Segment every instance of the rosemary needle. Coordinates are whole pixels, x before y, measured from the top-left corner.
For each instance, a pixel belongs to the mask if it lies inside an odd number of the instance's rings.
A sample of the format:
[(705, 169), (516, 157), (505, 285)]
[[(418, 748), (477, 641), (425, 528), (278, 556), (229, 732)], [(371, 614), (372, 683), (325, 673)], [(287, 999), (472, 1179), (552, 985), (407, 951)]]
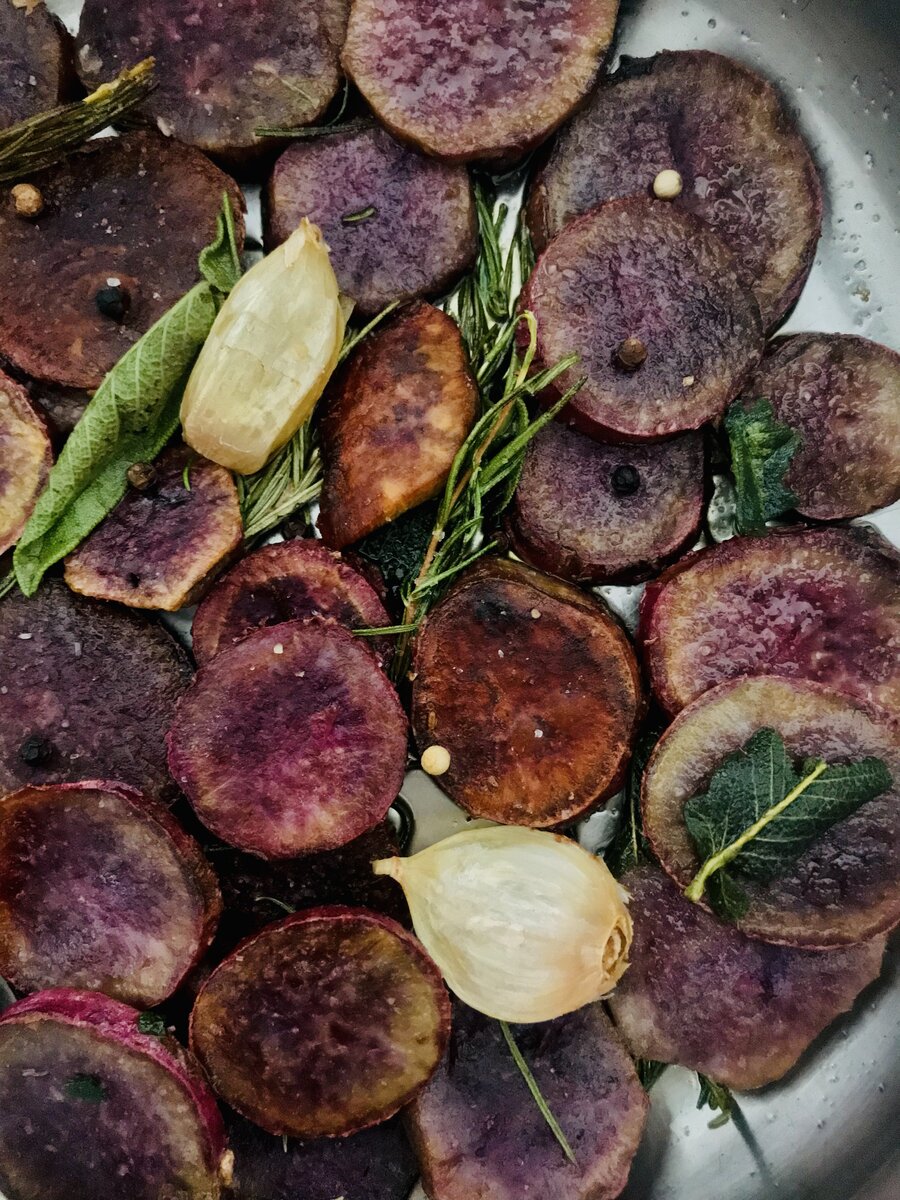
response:
[(115, 122), (141, 102), (153, 88), (154, 59), (148, 58), (121, 72), (114, 81), (104, 83), (82, 100), (71, 104), (59, 106), (21, 121), (0, 132), (0, 183), (15, 180), (39, 171), (61, 160), (100, 130)]
[(528, 1065), (514, 1039), (508, 1023), (504, 1021), (498, 1021), (509, 1050), (540, 1112), (563, 1151), (566, 1157), (571, 1163), (576, 1164), (576, 1159), (571, 1146), (543, 1096), (537, 1083)]

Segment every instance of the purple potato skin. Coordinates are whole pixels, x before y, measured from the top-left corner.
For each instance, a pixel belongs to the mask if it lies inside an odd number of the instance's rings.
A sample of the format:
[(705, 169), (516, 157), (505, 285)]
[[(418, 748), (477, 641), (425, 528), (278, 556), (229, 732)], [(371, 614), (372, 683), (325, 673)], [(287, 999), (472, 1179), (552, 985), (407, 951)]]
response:
[[(64, 161), (36, 176), (46, 206), (39, 221), (22, 221), (9, 206), (0, 206), (0, 354), (25, 375), (64, 388), (94, 390), (130, 346), (198, 281), (198, 253), (215, 238), (224, 193), (228, 195), (236, 217), (238, 250), (243, 246), (243, 200), (237, 184), (199, 152), (147, 131), (116, 138), (95, 139)], [(95, 296), (117, 278), (129, 300), (121, 322), (100, 312)]]
[(54, 447), (61, 447), (80, 419), (92, 395), (90, 391), (64, 388), (30, 379), (26, 385), (32, 402), (46, 417)]
[(364, 641), (333, 622), (314, 617), (258, 630), (202, 667), (180, 703), (167, 737), (170, 771), (206, 827), (227, 843), (267, 858), (287, 858), (343, 845), (380, 822), (399, 793), (405, 771), (408, 723), (395, 691)]
[(738, 537), (686, 557), (649, 585), (642, 600), (638, 634), (654, 694), (672, 716), (711, 687), (745, 675), (770, 673), (812, 680), (852, 694), (887, 711), (897, 711), (900, 701), (900, 555), (876, 533), (859, 527), (776, 531), (766, 538)]
[[(138, 1010), (98, 993), (69, 989), (52, 989), (24, 998), (0, 1014), (0, 1188), (14, 1200), (71, 1200), (79, 1196), (97, 1200), (157, 1200), (164, 1195), (187, 1200), (218, 1200), (229, 1165), (222, 1117), (198, 1063), (171, 1037), (140, 1033)], [(87, 1099), (71, 1092), (80, 1085), (91, 1089)]]
[(450, 1026), (450, 1001), (438, 969), (415, 938), (392, 920), (364, 909), (328, 905), (289, 916), (241, 943), (201, 986), (190, 1019), (190, 1042), (215, 1088), (231, 1107), (270, 1133), (306, 1138), (341, 1137), (378, 1124), (397, 1113), (432, 1076), (446, 1047)]
[[(393, 623), (374, 588), (354, 566), (313, 538), (301, 538), (262, 547), (245, 557), (223, 577), (197, 609), (192, 626), (194, 658), (202, 665), (220, 651), (236, 644), (253, 631), (293, 620), (316, 616), (331, 618), (348, 629), (386, 627)], [(391, 639), (372, 639), (372, 645), (382, 663), (389, 660), (392, 652)]]
[(225, 1195), (236, 1200), (329, 1200), (344, 1196), (351, 1200), (407, 1200), (418, 1175), (418, 1166), (399, 1117), (341, 1139), (323, 1138), (307, 1141), (291, 1138), (287, 1144), (230, 1111), (226, 1116), (229, 1141), (235, 1155), (234, 1182)]
[(315, 123), (339, 90), (340, 76), (338, 57), (344, 37), (349, 0), (230, 0), (226, 7), (217, 0), (144, 0), (139, 4), (108, 5), (104, 0), (86, 0), (78, 33), (78, 69), (83, 83), (92, 87), (149, 54), (157, 61), (157, 88), (143, 104), (143, 111), (165, 135), (193, 145), (235, 167), (254, 163), (282, 143), (255, 135), (258, 127), (296, 127)]
[(683, 192), (673, 203), (708, 223), (732, 250), (743, 281), (755, 291), (767, 330), (777, 325), (795, 302), (808, 276), (821, 230), (823, 203), (818, 171), (801, 136), (773, 86), (744, 65), (710, 51), (664, 52), (650, 59), (624, 59), (621, 68), (603, 83), (559, 138), (548, 161), (533, 183), (528, 206), (529, 222), (540, 249), (573, 218), (611, 199), (649, 194), (658, 171), (675, 168), (683, 178)]
[(749, 899), (748, 911), (736, 921), (736, 927), (749, 936), (777, 944), (823, 951), (853, 945), (887, 932), (900, 922), (900, 737), (896, 720), (844, 694), (806, 681), (769, 675), (744, 677), (712, 689), (682, 711), (659, 740), (644, 773), (641, 802), (645, 834), (658, 861), (681, 888), (686, 888), (702, 866), (682, 815), (686, 802), (705, 789), (714, 770), (762, 727), (778, 731), (795, 762), (810, 758), (842, 763), (872, 756), (883, 760), (893, 779), (892, 787), (822, 834), (795, 860), (788, 873), (765, 883), (740, 879)]
[(639, 1143), (649, 1105), (630, 1058), (598, 1002), (551, 1022), (512, 1027), (513, 1036), (574, 1153), (576, 1164), (568, 1162), (536, 1106), (504, 1040), (500, 1024), (455, 1001), (450, 1046), (436, 1074), (407, 1110), (408, 1129), (422, 1167), (423, 1185), (430, 1200), (519, 1200), (564, 1197), (568, 1200), (614, 1200), (625, 1186), (630, 1164)]
[(830, 1021), (850, 1009), (859, 993), (879, 976), (885, 947), (885, 937), (842, 949), (824, 952), (773, 945), (746, 936), (686, 899), (679, 888), (657, 867), (648, 865), (626, 873), (620, 881), (630, 896), (629, 910), (635, 925), (629, 967), (609, 1001), (614, 1021), (635, 1057), (682, 1065), (737, 1090), (757, 1089), (782, 1077)]
[(402, 890), (390, 879), (373, 875), (372, 862), (396, 856), (401, 852), (387, 821), (341, 847), (295, 859), (268, 861), (221, 844), (205, 848), (215, 866), (223, 896), (224, 910), (214, 950), (220, 959), (242, 940), (283, 916), (286, 911), (333, 905), (363, 907), (383, 914), (408, 927), (411, 921)]
[(237, 491), (232, 472), (198, 455), (186, 446), (177, 446), (165, 451), (153, 465), (157, 476), (153, 485), (142, 491), (132, 487), (99, 526), (65, 559), (65, 580), (78, 593), (139, 608), (174, 611), (198, 601), (243, 543), (243, 529)]
[[(720, 415), (743, 386), (763, 355), (763, 338), (758, 305), (739, 277), (736, 262), (723, 242), (700, 220), (662, 201), (635, 197), (610, 202), (569, 223), (542, 253), (526, 285), (519, 307), (533, 312), (538, 322), (538, 359), (550, 366), (574, 351), (580, 360), (556, 379), (552, 391), (559, 395), (584, 377), (585, 382), (558, 418), (597, 440), (616, 442), (657, 441), (681, 431), (694, 429)], [(647, 349), (647, 358), (635, 371), (622, 368), (616, 356), (621, 343), (637, 337)]]
[[(46, 580), (32, 598), (13, 593), (0, 604), (0, 796), (21, 787), (110, 777), (162, 799), (171, 798), (174, 788), (167, 771), (164, 737), (177, 701), (190, 682), (192, 672), (186, 655), (164, 629), (144, 616), (73, 594), (60, 580)], [(25, 743), (33, 737), (41, 740), (38, 754), (29, 758)]]
[[(395, 141), (386, 131), (375, 125), (364, 129), (293, 143), (278, 160), (267, 186), (265, 212), (265, 243), (268, 250), (284, 242), (305, 215), (323, 230), (341, 290), (355, 301), (357, 313), (372, 316), (389, 304), (443, 293), (474, 260), (476, 223), (471, 186), (466, 169), (429, 159)], [(361, 219), (347, 219), (374, 208), (374, 213)]]
[(344, 68), (388, 131), (429, 154), (449, 162), (487, 161), (496, 164), (512, 162), (545, 140), (588, 94), (612, 38), (619, 0), (449, 0), (439, 5), (427, 0), (353, 0), (342, 58)]
[[(692, 432), (666, 442), (627, 446), (602, 444), (556, 421), (540, 432), (529, 446), (509, 517), (515, 552), (537, 567), (567, 579), (598, 584), (629, 584), (645, 580), (695, 541), (702, 519), (704, 495), (704, 453), (702, 436)], [(641, 482), (633, 494), (618, 493), (613, 480), (623, 466), (634, 467)]]
[(4, 798), (0, 807), (0, 974), (22, 992), (61, 986), (97, 990), (139, 1007), (154, 1007), (172, 993), (210, 945), (222, 905), (215, 876), (196, 842), (182, 829), (165, 808), (133, 788), (109, 781), (87, 781), (40, 788), (25, 788)]
[(744, 395), (748, 403), (761, 396), (769, 399), (777, 417), (799, 433), (802, 440), (784, 479), (796, 498), (796, 508), (802, 515), (819, 520), (837, 520), (866, 514), (900, 499), (900, 355), (883, 345), (852, 335), (807, 333), (776, 340)]
[(41, 3), (30, 10), (14, 5), (11, 1), (0, 5), (0, 130), (53, 107), (65, 99), (71, 71), (70, 54), (70, 39), (58, 19)]

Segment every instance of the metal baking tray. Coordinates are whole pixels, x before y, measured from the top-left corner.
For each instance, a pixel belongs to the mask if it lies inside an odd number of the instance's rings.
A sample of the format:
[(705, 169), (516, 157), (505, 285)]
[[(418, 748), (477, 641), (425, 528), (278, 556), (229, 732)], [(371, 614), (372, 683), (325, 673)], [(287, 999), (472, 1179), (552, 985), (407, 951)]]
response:
[[(826, 200), (824, 230), (810, 278), (784, 331), (816, 330), (857, 333), (900, 349), (900, 127), (896, 92), (900, 85), (900, 0), (658, 0), (623, 0), (614, 54), (645, 56), (662, 49), (708, 48), (740, 59), (774, 81), (801, 124), (824, 176)], [(650, 1119), (623, 1198), (637, 1200), (899, 1200), (900, 1191), (900, 947), (895, 938), (881, 980), (862, 995), (853, 1012), (833, 1023), (782, 1082), (739, 1097), (740, 1111), (731, 1123), (712, 1130), (709, 1110), (697, 1111), (695, 1077), (671, 1067), (653, 1089)], [(464, 825), (466, 819), (423, 774), (410, 773), (403, 794), (417, 815), (416, 843), (426, 845)], [(609, 588), (603, 594), (626, 621), (633, 615), (639, 589)], [(900, 504), (867, 519), (900, 546)], [(75, 30), (82, 0), (47, 0), (47, 6)], [(248, 236), (259, 235), (258, 189), (248, 189)], [(602, 842), (608, 825), (600, 815), (582, 830), (582, 841)], [(409, 1200), (426, 1200), (418, 1187)]]

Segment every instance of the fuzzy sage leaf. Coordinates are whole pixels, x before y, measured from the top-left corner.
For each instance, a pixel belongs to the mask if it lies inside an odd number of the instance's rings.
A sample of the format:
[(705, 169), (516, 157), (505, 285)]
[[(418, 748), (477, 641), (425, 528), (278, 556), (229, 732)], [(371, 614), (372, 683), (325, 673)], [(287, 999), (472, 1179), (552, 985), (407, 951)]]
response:
[(136, 462), (152, 461), (177, 429), (182, 390), (227, 292), (241, 275), (232, 208), (226, 195), (215, 241), (201, 252), (198, 267), (203, 278), (128, 350), (105, 378), (63, 448), (15, 550), (13, 562), (18, 585), (27, 596), (35, 592), (48, 568), (73, 550), (108, 514), (126, 492), (128, 468)]
[(726, 413), (724, 423), (729, 442), (736, 492), (735, 528), (739, 534), (763, 532), (768, 521), (775, 519), (794, 507), (797, 499), (784, 482), (786, 473), (801, 443), (800, 435), (789, 426), (777, 420), (771, 402), (760, 397), (747, 407), (740, 400), (733, 403)]
[(870, 757), (848, 764), (833, 764), (807, 759), (796, 771), (780, 735), (771, 728), (759, 729), (740, 750), (728, 756), (714, 772), (707, 792), (692, 797), (684, 807), (685, 823), (703, 864), (684, 894), (697, 903), (706, 890), (719, 916), (736, 921), (746, 910), (747, 896), (731, 872), (762, 883), (783, 875), (797, 858), (824, 832), (891, 787), (891, 775), (882, 760)]

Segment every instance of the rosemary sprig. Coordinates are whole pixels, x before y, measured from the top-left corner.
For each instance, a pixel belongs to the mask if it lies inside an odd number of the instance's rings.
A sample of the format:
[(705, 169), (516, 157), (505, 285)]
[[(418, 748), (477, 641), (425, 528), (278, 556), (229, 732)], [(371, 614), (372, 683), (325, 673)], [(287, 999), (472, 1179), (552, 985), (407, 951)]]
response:
[[(322, 465), (315, 426), (308, 420), (264, 468), (250, 476), (237, 476), (237, 485), (246, 542), (270, 532), (290, 516), (314, 502), (320, 493), (322, 482)], [(385, 308), (361, 329), (346, 332), (338, 360), (341, 364), (359, 343), (397, 307), (398, 301)]]
[(0, 578), (0, 600), (6, 597), (16, 586), (16, 579), (14, 571), (10, 570), (3, 578)]
[(566, 1157), (571, 1163), (576, 1164), (576, 1159), (571, 1146), (543, 1096), (537, 1083), (528, 1065), (514, 1039), (508, 1023), (504, 1021), (498, 1021), (508, 1048), (540, 1112), (563, 1151)]
[(327, 135), (359, 130), (371, 127), (373, 123), (370, 118), (357, 119), (341, 123), (348, 106), (350, 94), (349, 80), (345, 79), (340, 104), (333, 116), (322, 124), (317, 126), (285, 127), (260, 127), (255, 129), (255, 136), (260, 137), (271, 137), (296, 140), (309, 139)]
[(148, 57), (135, 66), (122, 71), (114, 81), (104, 83), (82, 100), (71, 104), (60, 106), (21, 121), (0, 132), (0, 183), (20, 179), (50, 166), (59, 161), (100, 130), (115, 122), (141, 102), (153, 88), (154, 59)]

